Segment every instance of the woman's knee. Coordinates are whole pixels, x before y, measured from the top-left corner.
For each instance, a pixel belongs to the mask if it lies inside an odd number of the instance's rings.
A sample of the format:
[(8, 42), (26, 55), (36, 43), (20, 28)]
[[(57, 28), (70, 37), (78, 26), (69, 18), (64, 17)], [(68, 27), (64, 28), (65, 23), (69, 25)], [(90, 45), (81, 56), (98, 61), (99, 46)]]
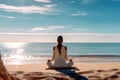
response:
[(51, 62), (47, 62), (47, 65), (50, 67), (52, 67), (52, 63)]
[(74, 63), (73, 62), (69, 62), (67, 65), (67, 67), (71, 67)]

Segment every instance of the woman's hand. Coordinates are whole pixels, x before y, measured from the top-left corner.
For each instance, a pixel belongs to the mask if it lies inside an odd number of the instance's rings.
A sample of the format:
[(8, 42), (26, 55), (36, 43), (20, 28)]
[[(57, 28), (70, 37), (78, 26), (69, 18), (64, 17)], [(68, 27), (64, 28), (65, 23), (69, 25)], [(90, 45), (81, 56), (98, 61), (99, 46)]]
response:
[(48, 62), (51, 62), (53, 60), (48, 59)]
[(70, 62), (72, 62), (72, 59), (69, 59)]

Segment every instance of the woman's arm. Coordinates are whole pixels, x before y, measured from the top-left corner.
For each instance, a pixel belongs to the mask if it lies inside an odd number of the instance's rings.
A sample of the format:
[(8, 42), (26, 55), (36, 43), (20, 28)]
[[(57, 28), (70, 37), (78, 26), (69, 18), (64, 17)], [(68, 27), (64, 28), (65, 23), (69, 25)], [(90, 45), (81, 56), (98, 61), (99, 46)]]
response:
[(68, 58), (67, 50), (67, 46), (65, 46), (66, 54), (65, 55), (65, 59), (71, 62), (73, 62), (71, 61), (73, 60)]
[(53, 47), (53, 53), (51, 61), (53, 61), (55, 58), (55, 54), (54, 50), (55, 52), (55, 47)]
[(51, 59), (48, 59), (48, 62), (50, 62), (54, 60), (55, 58), (55, 54), (54, 50), (55, 52), (55, 47), (53, 47), (53, 54)]
[(65, 53), (66, 51), (65, 55), (65, 59), (68, 60), (70, 59), (68, 59), (67, 50), (67, 46), (65, 46)]

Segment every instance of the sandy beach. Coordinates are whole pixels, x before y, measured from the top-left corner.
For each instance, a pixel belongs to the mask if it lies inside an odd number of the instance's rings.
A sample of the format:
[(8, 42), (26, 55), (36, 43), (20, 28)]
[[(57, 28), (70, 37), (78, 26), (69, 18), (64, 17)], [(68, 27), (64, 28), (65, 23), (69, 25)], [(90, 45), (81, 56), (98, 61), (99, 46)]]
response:
[(120, 62), (78, 62), (73, 65), (79, 69), (80, 70), (72, 69), (67, 69), (51, 70), (52, 69), (45, 70), (47, 69), (47, 65), (45, 63), (35, 64), (29, 64), (13, 65), (5, 65), (7, 69), (10, 73), (11, 75), (20, 79), (21, 80), (120, 80)]

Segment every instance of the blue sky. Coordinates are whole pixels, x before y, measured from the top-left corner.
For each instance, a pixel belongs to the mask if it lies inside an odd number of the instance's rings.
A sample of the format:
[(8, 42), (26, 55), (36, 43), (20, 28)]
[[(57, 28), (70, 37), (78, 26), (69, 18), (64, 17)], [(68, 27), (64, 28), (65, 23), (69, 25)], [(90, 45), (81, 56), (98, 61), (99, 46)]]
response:
[[(50, 39), (53, 40), (56, 36), (60, 34), (65, 36), (66, 38), (67, 36), (66, 41), (81, 42), (97, 42), (95, 41), (102, 42), (120, 42), (120, 0), (11, 0), (13, 1), (7, 0), (1, 0), (0, 3), (0, 37), (2, 37), (1, 41), (32, 41), (30, 40), (39, 41), (46, 41)], [(42, 36), (43, 40), (39, 40)], [(33, 38), (35, 39), (31, 39), (31, 35)], [(47, 36), (47, 37), (44, 36), (48, 35)]]

